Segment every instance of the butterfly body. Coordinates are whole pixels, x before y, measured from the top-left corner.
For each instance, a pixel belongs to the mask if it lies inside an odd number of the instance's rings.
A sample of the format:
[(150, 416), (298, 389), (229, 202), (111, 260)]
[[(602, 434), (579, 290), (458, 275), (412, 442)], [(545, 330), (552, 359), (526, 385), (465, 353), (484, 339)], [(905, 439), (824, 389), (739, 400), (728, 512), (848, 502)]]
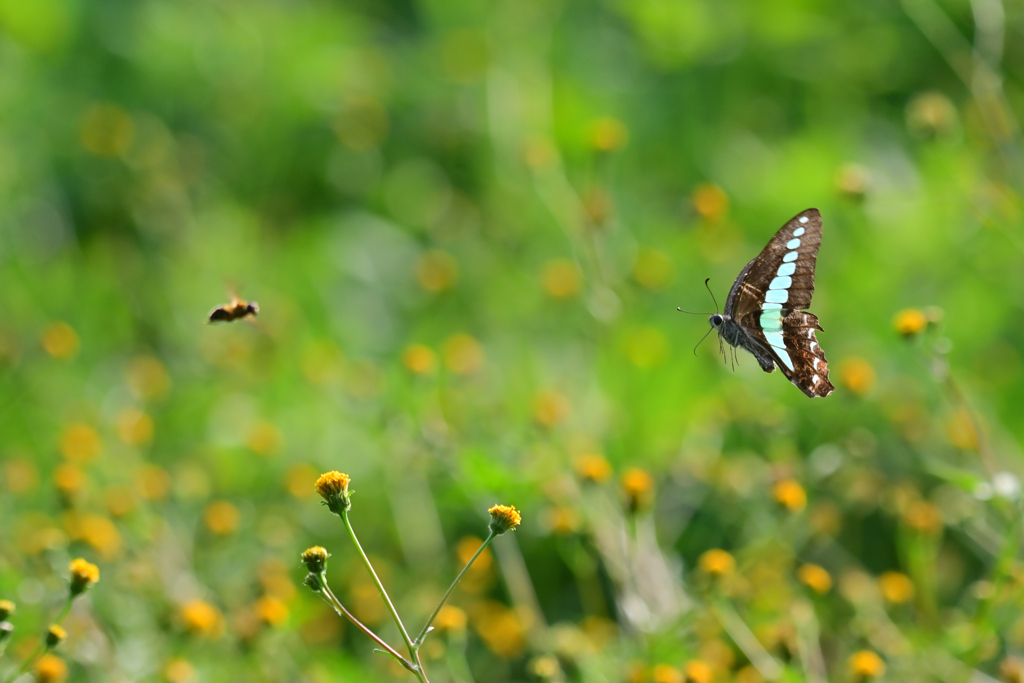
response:
[(723, 314), (712, 315), (709, 322), (726, 344), (749, 351), (765, 372), (773, 372), (777, 366), (790, 381), (810, 397), (826, 397), (835, 389), (828, 379), (827, 361), (814, 332), (822, 330), (815, 315), (804, 310), (809, 307), (814, 288), (814, 271), (821, 240), (821, 218), (817, 209), (808, 209), (794, 217), (779, 230), (760, 254), (741, 271), (729, 293)]
[(231, 302), (213, 309), (208, 317), (208, 323), (221, 322), (230, 322), (250, 316), (254, 317), (258, 314), (259, 308), (258, 304), (253, 301), (246, 301), (233, 297)]

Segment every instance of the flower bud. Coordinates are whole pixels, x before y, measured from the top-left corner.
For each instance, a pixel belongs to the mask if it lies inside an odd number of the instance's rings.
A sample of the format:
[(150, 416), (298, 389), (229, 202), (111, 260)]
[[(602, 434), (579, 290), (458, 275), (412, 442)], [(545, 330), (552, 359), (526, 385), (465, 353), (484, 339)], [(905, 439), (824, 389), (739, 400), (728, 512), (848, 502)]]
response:
[(100, 575), (99, 568), (83, 559), (79, 558), (72, 561), (69, 566), (70, 576), (70, 589), (72, 597), (78, 596), (86, 590), (93, 584), (99, 581)]
[(45, 640), (46, 647), (52, 649), (65, 640), (67, 635), (65, 629), (59, 625), (55, 624), (49, 627)]
[(491, 521), (489, 525), (489, 530), (496, 535), (500, 535), (507, 531), (520, 525), (521, 521), (521, 516), (514, 506), (496, 505), (488, 510), (491, 516)]
[(324, 547), (314, 546), (304, 551), (301, 555), (301, 560), (312, 574), (322, 574), (326, 569), (326, 564), (329, 554)]
[(341, 515), (351, 508), (350, 494), (348, 487), (351, 480), (348, 475), (337, 471), (331, 471), (320, 476), (314, 486), (315, 491), (324, 498), (330, 510), (336, 514)]

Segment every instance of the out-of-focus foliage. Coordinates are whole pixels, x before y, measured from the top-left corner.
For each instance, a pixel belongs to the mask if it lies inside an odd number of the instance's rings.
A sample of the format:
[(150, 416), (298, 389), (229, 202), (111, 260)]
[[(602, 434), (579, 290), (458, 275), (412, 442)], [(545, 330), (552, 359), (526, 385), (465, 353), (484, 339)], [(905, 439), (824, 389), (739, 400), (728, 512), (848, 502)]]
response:
[[(333, 553), (328, 575), (341, 601), (397, 647), (398, 635), (339, 522), (318, 505), (312, 486), (319, 472), (340, 469), (352, 475), (352, 522), (413, 632), (487, 532), (487, 508), (499, 501), (522, 510), (522, 527), (498, 539), (468, 575), (422, 650), (433, 681), (687, 681), (966, 680), (974, 669), (1012, 681), (1024, 676), (1024, 581), (1019, 500), (1024, 430), (1024, 156), (1019, 125), (1024, 98), (1024, 7), (999, 0), (922, 0), (808, 3), (800, 0), (374, 1), (0, 0), (0, 596), (19, 603), (1, 675), (33, 647), (63, 595), (68, 559), (84, 555), (105, 577), (70, 614), (62, 656), (69, 681), (348, 681), (411, 680), (301, 585), (300, 550), (318, 543)], [(714, 338), (691, 354), (707, 323), (674, 310), (711, 310), (705, 276), (721, 303), (736, 274), (788, 217), (815, 205), (826, 221), (814, 303), (837, 392), (814, 402), (743, 354), (735, 371), (721, 361)], [(257, 324), (203, 325), (231, 288), (261, 304)]]

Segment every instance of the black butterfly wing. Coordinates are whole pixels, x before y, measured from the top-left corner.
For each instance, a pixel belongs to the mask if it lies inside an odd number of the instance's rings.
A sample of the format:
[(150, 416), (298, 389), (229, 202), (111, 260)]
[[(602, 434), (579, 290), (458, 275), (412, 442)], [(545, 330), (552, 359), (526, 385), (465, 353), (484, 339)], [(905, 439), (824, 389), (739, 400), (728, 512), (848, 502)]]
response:
[[(816, 316), (804, 311), (810, 304), (814, 289), (814, 271), (821, 242), (822, 223), (818, 209), (808, 209), (789, 220), (773, 237), (759, 255), (743, 269), (733, 286), (726, 301), (725, 312), (743, 331), (749, 341), (748, 348), (755, 346), (763, 353), (753, 352), (761, 362), (764, 353), (769, 354), (788, 379), (810, 397), (827, 396), (835, 389), (829, 381), (827, 362), (814, 332), (821, 329)], [(762, 361), (762, 368), (771, 372)]]

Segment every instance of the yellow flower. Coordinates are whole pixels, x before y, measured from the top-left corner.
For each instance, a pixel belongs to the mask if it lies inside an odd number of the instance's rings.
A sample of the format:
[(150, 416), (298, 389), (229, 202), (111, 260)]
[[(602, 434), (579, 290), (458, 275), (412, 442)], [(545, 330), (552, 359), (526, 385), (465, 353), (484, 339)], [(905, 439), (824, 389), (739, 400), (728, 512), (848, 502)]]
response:
[(78, 335), (72, 327), (66, 323), (57, 321), (44, 328), (41, 341), (44, 349), (51, 357), (61, 360), (70, 359), (78, 353), (80, 343)]
[(925, 501), (916, 501), (909, 504), (904, 512), (902, 517), (905, 524), (912, 529), (920, 533), (928, 535), (937, 535), (943, 529), (943, 516), (941, 510), (935, 505)]
[(797, 572), (797, 576), (799, 581), (819, 594), (827, 593), (832, 588), (832, 579), (829, 573), (823, 568), (817, 565), (808, 563), (800, 567)]
[(729, 205), (728, 197), (722, 188), (712, 183), (702, 183), (695, 188), (692, 195), (692, 203), (697, 214), (706, 220), (717, 221), (723, 218), (728, 211)]
[(909, 577), (902, 573), (894, 571), (886, 571), (878, 579), (879, 588), (883, 596), (886, 601), (895, 604), (901, 604), (907, 602), (913, 598), (915, 592), (915, 588), (913, 583)]
[(734, 677), (734, 683), (761, 683), (765, 680), (758, 670), (753, 665), (747, 665), (737, 671)]
[(264, 420), (259, 420), (253, 425), (248, 434), (246, 442), (247, 447), (254, 452), (260, 455), (267, 456), (275, 454), (281, 447), (283, 439), (280, 431), (275, 425), (268, 421)]
[(323, 572), (326, 568), (326, 563), (330, 555), (326, 549), (320, 546), (313, 546), (304, 551), (301, 555), (301, 560), (310, 572), (318, 574)]
[(836, 186), (839, 191), (852, 199), (862, 199), (871, 185), (871, 174), (869, 170), (860, 164), (852, 163), (846, 163), (839, 168), (835, 177)]
[(722, 576), (731, 573), (735, 566), (735, 561), (731, 554), (721, 549), (710, 549), (702, 554), (698, 561), (699, 568), (706, 573), (712, 576)]
[(428, 347), (422, 344), (412, 344), (403, 352), (402, 361), (406, 368), (413, 373), (421, 375), (432, 373), (435, 369), (437, 364), (436, 354)]
[(859, 680), (874, 678), (878, 678), (885, 672), (886, 668), (884, 661), (874, 652), (866, 650), (862, 650), (852, 654), (848, 661), (848, 665), (852, 675)]
[(306, 464), (301, 463), (290, 466), (285, 475), (285, 487), (289, 494), (297, 498), (305, 498), (314, 495), (315, 491), (308, 488), (308, 480), (316, 476), (317, 471), (313, 466)]
[(45, 639), (46, 647), (49, 648), (53, 648), (65, 640), (67, 636), (65, 629), (61, 626), (57, 624), (53, 624), (48, 629)]
[(710, 666), (703, 661), (695, 659), (687, 662), (684, 667), (686, 677), (685, 679), (687, 683), (711, 683), (713, 675)]
[(547, 390), (538, 395), (534, 403), (534, 418), (541, 426), (549, 428), (563, 422), (570, 412), (571, 407), (567, 398), (559, 392), (552, 390)]
[(945, 94), (935, 91), (927, 91), (917, 95), (908, 103), (906, 111), (906, 120), (908, 127), (913, 133), (925, 137), (945, 135), (955, 130), (958, 118), (955, 106)]
[(552, 655), (540, 655), (532, 658), (528, 664), (528, 670), (535, 676), (543, 680), (553, 680), (559, 677), (562, 673), (558, 658)]
[(1008, 683), (1024, 683), (1024, 660), (1018, 657), (1012, 656), (1008, 656), (999, 663), (999, 673), (1002, 679)]
[(874, 386), (876, 377), (874, 369), (869, 362), (862, 358), (852, 357), (843, 361), (839, 368), (840, 381), (849, 391), (858, 396), (862, 396), (868, 393)]
[(794, 480), (790, 479), (784, 479), (775, 483), (772, 489), (772, 497), (777, 503), (792, 512), (798, 512), (804, 509), (807, 501), (806, 494), (802, 486)]
[(622, 148), (628, 139), (628, 132), (623, 122), (611, 117), (602, 117), (592, 123), (591, 132), (591, 144), (597, 151), (606, 152)]
[(132, 408), (122, 411), (117, 418), (116, 425), (118, 436), (125, 444), (135, 446), (143, 445), (149, 442), (153, 437), (154, 427), (152, 418), (140, 410)]
[(220, 611), (215, 607), (204, 601), (196, 599), (189, 602), (182, 606), (180, 612), (181, 621), (186, 631), (199, 635), (213, 638), (219, 635), (223, 625), (223, 618)]
[(98, 433), (90, 426), (83, 423), (73, 423), (66, 428), (61, 436), (60, 450), (63, 457), (69, 461), (76, 463), (87, 463), (95, 460), (100, 454), (102, 446)]
[(897, 332), (906, 337), (910, 337), (921, 333), (927, 327), (928, 321), (926, 316), (922, 311), (915, 309), (909, 309), (899, 312), (895, 318), (894, 324)]
[(215, 501), (207, 506), (204, 512), (204, 522), (208, 529), (215, 534), (220, 535), (226, 535), (230, 534), (236, 530), (240, 521), (240, 514), (237, 508), (229, 502), (225, 501)]
[(16, 606), (14, 602), (5, 599), (0, 601), (0, 622), (5, 621), (9, 616), (15, 612)]
[(171, 478), (167, 471), (156, 465), (148, 464), (143, 466), (136, 477), (136, 486), (140, 494), (145, 500), (156, 501), (164, 499), (168, 494), (171, 484)]
[(133, 394), (140, 399), (160, 399), (168, 393), (171, 383), (170, 377), (165, 366), (157, 358), (148, 356), (141, 356), (132, 360), (125, 372), (128, 384)]
[(62, 659), (52, 654), (48, 653), (41, 656), (34, 666), (34, 673), (37, 683), (59, 683), (65, 679), (67, 675), (67, 667)]
[(85, 474), (80, 468), (72, 464), (66, 463), (57, 467), (54, 473), (54, 482), (58, 490), (62, 493), (69, 496), (76, 493), (81, 490), (85, 482)]
[(516, 611), (496, 602), (487, 601), (475, 604), (471, 609), (471, 622), (478, 634), (490, 650), (500, 657), (509, 659), (519, 656), (526, 646), (525, 629), (523, 622)]
[(575, 463), (575, 469), (578, 476), (585, 481), (600, 483), (608, 480), (612, 474), (612, 469), (607, 460), (600, 455), (592, 453), (587, 453), (576, 458)]
[(440, 631), (458, 632), (459, 633), (464, 631), (467, 623), (467, 615), (463, 610), (457, 607), (449, 605), (445, 605), (439, 612), (434, 622), (435, 628)]
[(71, 562), (69, 566), (70, 580), (70, 588), (72, 596), (78, 595), (100, 580), (100, 573), (97, 566), (81, 558), (77, 558)]
[(677, 668), (666, 664), (658, 664), (653, 667), (650, 680), (654, 683), (684, 683), (684, 673)]
[(623, 474), (621, 484), (627, 498), (627, 504), (630, 511), (635, 512), (649, 505), (653, 496), (654, 482), (653, 477), (647, 472), (638, 468), (631, 468)]
[(262, 622), (270, 626), (279, 626), (287, 620), (289, 613), (287, 606), (282, 599), (276, 597), (267, 595), (260, 598), (256, 604), (256, 612)]
[(457, 374), (466, 375), (472, 374), (479, 370), (483, 364), (484, 358), (483, 350), (479, 342), (469, 335), (460, 333), (451, 336), (443, 343), (442, 352), (445, 364), (451, 371)]
[(164, 668), (164, 677), (168, 683), (190, 683), (195, 680), (195, 669), (188, 661), (182, 658), (173, 658), (167, 662)]
[(566, 506), (555, 506), (548, 511), (546, 515), (547, 526), (556, 534), (568, 534), (576, 531), (579, 527), (579, 520), (578, 515), (574, 509)]
[(428, 291), (437, 293), (447, 290), (454, 286), (458, 278), (458, 265), (454, 258), (446, 252), (439, 250), (428, 250), (419, 257), (416, 266), (416, 278), (421, 287)]
[(543, 287), (548, 296), (557, 299), (566, 299), (576, 295), (580, 291), (582, 284), (582, 278), (578, 268), (575, 263), (567, 259), (558, 258), (547, 262), (543, 267), (542, 276)]
[(529, 138), (523, 143), (522, 150), (522, 157), (527, 166), (535, 170), (541, 170), (549, 168), (558, 162), (559, 158), (558, 150), (550, 140), (539, 136)]
[(512, 506), (496, 505), (491, 508), (488, 511), (491, 516), (491, 521), (489, 525), (489, 530), (497, 535), (503, 534), (503, 533), (520, 525), (521, 521), (521, 514)]
[(122, 539), (117, 527), (111, 520), (104, 516), (96, 514), (91, 514), (83, 516), (80, 521), (79, 534), (82, 539), (96, 550), (105, 558), (110, 558), (117, 554), (122, 544)]
[(349, 494), (348, 488), (351, 478), (346, 474), (336, 471), (332, 471), (323, 474), (318, 478), (313, 489), (325, 499), (329, 501), (331, 497)]

